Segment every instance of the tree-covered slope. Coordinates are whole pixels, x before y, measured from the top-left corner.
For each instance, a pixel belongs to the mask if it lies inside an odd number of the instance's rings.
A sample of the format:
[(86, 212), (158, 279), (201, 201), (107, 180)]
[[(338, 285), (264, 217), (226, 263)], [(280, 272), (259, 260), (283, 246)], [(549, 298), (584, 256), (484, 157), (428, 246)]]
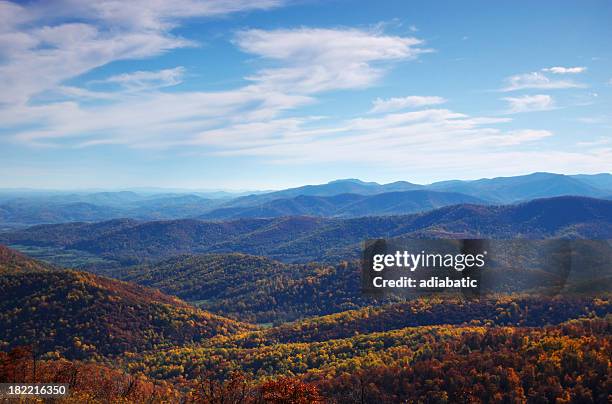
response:
[(291, 216), (353, 217), (384, 215), (399, 215), (425, 211), (445, 206), (462, 203), (487, 204), (484, 200), (475, 197), (457, 193), (420, 190), (398, 192), (387, 192), (373, 195), (343, 194), (328, 196), (301, 195), (291, 198), (276, 199), (252, 206), (242, 207), (228, 207), (215, 209), (199, 217), (205, 220), (224, 220), (240, 218), (261, 218)]
[(164, 258), (185, 253), (216, 253), (237, 252), (266, 256), (288, 262), (335, 261), (356, 256), (363, 240), (375, 238), (492, 238), (497, 239), (520, 238), (577, 238), (612, 239), (612, 201), (578, 197), (559, 197), (536, 200), (516, 205), (489, 206), (469, 205), (454, 205), (415, 215), (365, 217), (350, 219), (338, 219), (307, 217), (287, 217), (272, 219), (245, 219), (222, 222), (208, 222), (196, 220), (159, 221), (119, 225), (113, 230), (107, 229), (109, 222), (93, 224), (71, 224), (48, 226), (38, 226), (28, 229), (0, 234), (0, 241), (17, 244), (50, 245), (86, 251), (100, 256), (138, 261)]
[(13, 346), (35, 344), (40, 352), (56, 352), (70, 358), (93, 357), (101, 355), (112, 355), (204, 340), (215, 335), (226, 335), (250, 328), (246, 324), (220, 317), (195, 308), (176, 298), (151, 289), (86, 273), (64, 270), (48, 270), (39, 268), (33, 263), (17, 263), (20, 268), (28, 269), (0, 273), (0, 288), (2, 295), (0, 302), (0, 349), (6, 349)]

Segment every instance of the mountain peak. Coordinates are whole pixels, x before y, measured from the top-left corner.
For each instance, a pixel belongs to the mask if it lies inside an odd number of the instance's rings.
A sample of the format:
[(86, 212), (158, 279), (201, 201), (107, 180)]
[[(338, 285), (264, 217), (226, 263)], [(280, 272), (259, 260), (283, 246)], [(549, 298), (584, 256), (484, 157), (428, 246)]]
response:
[(346, 179), (339, 179), (328, 182), (328, 184), (350, 183), (352, 183), (364, 185), (379, 185), (378, 183), (374, 182), (366, 182), (359, 179), (353, 178), (348, 178)]

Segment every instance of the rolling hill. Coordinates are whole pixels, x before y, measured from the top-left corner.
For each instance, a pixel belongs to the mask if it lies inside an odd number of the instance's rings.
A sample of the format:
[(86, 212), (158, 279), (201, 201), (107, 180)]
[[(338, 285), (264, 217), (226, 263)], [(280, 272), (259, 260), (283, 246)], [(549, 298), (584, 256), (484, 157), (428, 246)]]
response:
[(325, 184), (311, 185), (275, 191), (262, 191), (245, 195), (238, 193), (208, 193), (158, 189), (133, 191), (77, 192), (21, 190), (0, 190), (0, 226), (5, 227), (20, 227), (38, 224), (48, 224), (78, 221), (91, 222), (128, 218), (146, 221), (197, 218), (209, 220), (224, 220), (249, 217), (253, 218), (307, 215), (330, 217), (347, 217), (406, 214), (418, 212), (458, 203), (499, 204), (515, 203), (533, 199), (561, 196), (580, 196), (606, 198), (612, 193), (612, 175), (605, 173), (593, 175), (565, 175), (549, 173), (536, 173), (528, 175), (464, 181), (457, 180), (437, 182), (429, 185), (420, 185), (404, 181), (382, 184), (351, 179), (337, 180)]
[(612, 191), (612, 174), (608, 173), (599, 173), (601, 174), (587, 175), (583, 174), (571, 175), (570, 177), (578, 180), (588, 184), (594, 187), (604, 190)]
[[(469, 181), (446, 181), (434, 183), (428, 186), (428, 189), (449, 192), (456, 192), (474, 196), (499, 203), (511, 203), (539, 198), (545, 198), (570, 195), (574, 196), (603, 197), (606, 193), (605, 188), (601, 189), (597, 187), (608, 182), (592, 178), (596, 176), (571, 176), (549, 173), (534, 173), (528, 175), (509, 177), (502, 177)], [(608, 174), (600, 174), (600, 176), (612, 176)]]
[(220, 204), (221, 200), (206, 199), (196, 195), (186, 194), (165, 194), (149, 196), (143, 196), (128, 192), (103, 192), (92, 194), (30, 195), (8, 198), (0, 202), (0, 223), (19, 225), (29, 225), (43, 223), (57, 223), (75, 221), (91, 222), (123, 218), (127, 218), (148, 220), (182, 218), (200, 215)]
[(209, 299), (240, 299), (252, 289), (268, 289), (273, 283), (302, 278), (314, 273), (318, 267), (313, 265), (306, 265), (286, 264), (263, 257), (235, 253), (229, 254), (182, 255), (156, 263), (120, 269), (108, 273), (109, 275), (127, 281), (159, 289), (168, 294), (174, 295), (186, 300), (194, 301)]
[(0, 302), (0, 348), (5, 350), (15, 346), (36, 343), (40, 353), (50, 352), (70, 358), (88, 358), (134, 352), (202, 340), (217, 335), (226, 335), (251, 328), (248, 325), (211, 314), (193, 307), (176, 298), (151, 289), (86, 273), (67, 270), (49, 270), (44, 266), (10, 251), (3, 247), (0, 267), (9, 269), (0, 273), (0, 288), (2, 295)]
[(375, 182), (366, 182), (356, 179), (341, 179), (318, 185), (309, 185), (255, 195), (249, 195), (237, 198), (224, 204), (225, 207), (235, 207), (256, 206), (266, 202), (278, 199), (288, 199), (299, 196), (331, 196), (343, 194), (373, 195), (378, 193), (407, 191), (423, 189), (423, 185), (414, 184), (404, 181), (400, 181), (382, 185)]
[(0, 234), (0, 240), (6, 244), (44, 245), (81, 250), (108, 258), (139, 261), (165, 258), (181, 254), (238, 252), (255, 255), (263, 255), (286, 262), (337, 261), (358, 255), (361, 242), (367, 239), (403, 237), (408, 238), (581, 238), (604, 239), (612, 238), (612, 201), (578, 197), (560, 197), (536, 200), (516, 205), (494, 206), (454, 205), (419, 214), (400, 216), (385, 216), (345, 219), (302, 217), (288, 217), (269, 219), (243, 219), (224, 222), (208, 222), (197, 220), (158, 221), (138, 223), (112, 222), (118, 229), (109, 231), (109, 223), (86, 224), (42, 225), (23, 230)]
[[(375, 297), (365, 296), (362, 292), (360, 261), (345, 261), (335, 265), (311, 264), (287, 264), (261, 257), (233, 253), (227, 254), (183, 255), (158, 262), (114, 270), (106, 275), (146, 286), (160, 289), (164, 293), (175, 295), (208, 311), (239, 320), (257, 323), (274, 323), (292, 321), (312, 316), (319, 316), (369, 306), (401, 301), (417, 296), (390, 295)], [(606, 241), (574, 243), (572, 271), (567, 275), (555, 265), (543, 265), (538, 250), (546, 248), (542, 243), (516, 246), (515, 242), (501, 242), (493, 247), (489, 266), (480, 279), (481, 297), (500, 294), (520, 293), (531, 296), (536, 300), (555, 295), (592, 295), (609, 289), (612, 281), (612, 269), (609, 264), (612, 257), (612, 247)], [(516, 250), (520, 250), (520, 257), (507, 259), (503, 256), (498, 256), (499, 251)]]
[(365, 182), (355, 179), (336, 180), (325, 184), (311, 185), (236, 198), (225, 203), (220, 208), (256, 207), (278, 199), (289, 199), (299, 196), (332, 196), (347, 193), (362, 195), (373, 195), (392, 192), (400, 192), (421, 190), (458, 193), (472, 196), (490, 203), (497, 203), (506, 204), (538, 198), (544, 198), (560, 196), (576, 196), (601, 197), (612, 192), (612, 175), (605, 173), (593, 175), (568, 175), (549, 173), (535, 173), (527, 175), (508, 177), (487, 178), (476, 180), (456, 180), (436, 182), (428, 185), (423, 185), (402, 181), (385, 184), (381, 184), (374, 182)]
[(612, 312), (612, 303), (608, 298), (578, 297), (509, 296), (484, 299), (463, 299), (444, 297), (424, 298), (384, 305), (366, 307), (305, 319), (271, 328), (243, 334), (232, 339), (236, 345), (246, 347), (258, 340), (267, 345), (278, 343), (298, 343), (331, 340), (350, 337), (354, 335), (402, 329), (406, 327), (415, 327), (446, 324), (473, 324), (537, 326), (544, 324), (558, 324), (570, 319), (588, 316), (591, 312), (603, 318)]
[(350, 194), (341, 194), (330, 196), (319, 196), (301, 195), (291, 198), (275, 199), (257, 206), (247, 207), (226, 207), (213, 210), (199, 217), (204, 220), (224, 220), (242, 218), (266, 218), (290, 216), (353, 217), (387, 215), (399, 215), (425, 211), (445, 206), (464, 203), (481, 204), (487, 204), (486, 201), (470, 196), (456, 193), (415, 190), (416, 191), (388, 192), (372, 195)]
[(45, 271), (54, 269), (51, 265), (41, 262), (33, 260), (22, 254), (14, 250), (0, 244), (0, 275), (4, 273), (11, 273), (35, 271)]
[(165, 293), (175, 295), (211, 312), (248, 322), (265, 323), (292, 321), (308, 316), (327, 314), (357, 308), (377, 301), (361, 296), (360, 269), (357, 263), (343, 263), (337, 266), (329, 266), (317, 264), (287, 264), (261, 257), (239, 254), (206, 254), (202, 255), (183, 255), (156, 263), (118, 269), (107, 274), (112, 277), (159, 289)]

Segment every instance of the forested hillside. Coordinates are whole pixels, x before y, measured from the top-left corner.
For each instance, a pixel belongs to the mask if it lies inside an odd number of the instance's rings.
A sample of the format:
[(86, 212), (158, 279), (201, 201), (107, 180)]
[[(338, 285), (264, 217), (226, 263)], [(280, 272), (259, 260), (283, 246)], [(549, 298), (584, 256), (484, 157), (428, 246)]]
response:
[(290, 375), (300, 377), (318, 387), (325, 398), (331, 402), (387, 402), (416, 401), (426, 396), (433, 402), (502, 402), (516, 399), (533, 402), (546, 402), (562, 399), (578, 402), (606, 402), (608, 391), (607, 385), (610, 372), (609, 358), (612, 353), (609, 338), (612, 323), (609, 317), (568, 321), (559, 325), (537, 328), (523, 327), (441, 326), (410, 327), (386, 332), (363, 334), (320, 342), (275, 344), (242, 348), (233, 346), (230, 339), (212, 341), (215, 345), (147, 354), (126, 364), (133, 371), (141, 371), (153, 377), (172, 379), (185, 375), (192, 377), (204, 369), (212, 369), (215, 374), (223, 374), (231, 380), (231, 373), (239, 371), (257, 379)]
[(0, 244), (0, 275), (5, 274), (13, 274), (24, 271), (44, 271), (53, 269), (52, 265), (33, 260), (20, 253)]
[[(246, 324), (216, 316), (190, 306), (179, 299), (147, 288), (86, 273), (66, 270), (48, 270), (31, 261), (18, 263), (19, 269), (0, 272), (0, 288), (2, 295), (0, 302), (0, 349), (7, 349), (14, 346), (36, 344), (38, 351), (74, 358), (97, 357), (133, 352), (202, 340), (218, 334), (226, 335), (250, 328)], [(3, 259), (1, 268), (7, 268), (5, 262), (15, 262)]]
[(381, 184), (353, 179), (336, 180), (326, 184), (310, 185), (274, 191), (238, 192), (152, 189), (138, 189), (126, 191), (80, 192), (0, 189), (0, 226), (21, 227), (29, 225), (74, 222), (92, 222), (128, 218), (146, 221), (197, 218), (208, 220), (225, 220), (241, 218), (259, 218), (303, 215), (333, 217), (350, 217), (415, 213), (454, 204), (468, 203), (477, 204), (510, 204), (538, 198), (546, 198), (562, 196), (577, 196), (609, 199), (612, 189), (612, 175), (605, 173), (593, 175), (567, 175), (548, 173), (534, 173), (520, 176), (491, 178), (469, 181), (452, 180), (423, 185), (403, 181)]
[[(444, 296), (420, 298), (392, 304), (361, 299), (353, 290), (358, 284), (358, 264), (345, 261), (335, 266), (286, 264), (268, 259), (240, 254), (175, 257), (156, 264), (141, 265), (108, 273), (188, 297), (205, 298), (198, 304), (239, 319), (257, 322), (279, 322), (311, 316), (299, 321), (261, 328), (205, 312), (167, 294), (130, 283), (39, 264), (6, 248), (2, 248), (0, 287), (4, 294), (0, 306), (0, 381), (12, 381), (19, 372), (21, 380), (60, 381), (69, 373), (74, 399), (93, 397), (132, 402), (140, 399), (179, 400), (196, 403), (218, 399), (257, 403), (268, 402), (271, 397), (295, 400), (335, 402), (413, 400), (424, 397), (442, 401), (470, 397), (471, 402), (562, 399), (601, 402), (607, 393), (612, 306), (608, 295), (586, 296), (491, 295), (477, 299)], [(95, 363), (80, 363), (83, 358)]]
[(376, 300), (361, 296), (360, 268), (357, 262), (345, 262), (335, 266), (318, 264), (286, 264), (261, 257), (238, 254), (208, 254), (204, 255), (185, 255), (159, 262), (112, 271), (107, 274), (124, 280), (159, 289), (166, 293), (178, 296), (209, 311), (245, 321), (264, 323), (292, 321), (308, 316), (328, 314), (376, 303)]
[(138, 223), (118, 221), (89, 224), (42, 225), (23, 230), (0, 233), (0, 241), (9, 244), (42, 245), (74, 249), (125, 262), (137, 262), (145, 260), (156, 260), (180, 254), (212, 252), (216, 253), (235, 252), (266, 256), (288, 262), (324, 261), (336, 263), (340, 260), (356, 256), (362, 242), (367, 239), (396, 237), (415, 238), (578, 238), (605, 239), (612, 238), (612, 201), (577, 197), (560, 197), (548, 199), (540, 199), (516, 205), (493, 206), (459, 205), (446, 207), (415, 215), (383, 217), (379, 216), (350, 219), (338, 219), (303, 217), (291, 217), (272, 219), (246, 219), (223, 222), (207, 222), (194, 220), (161, 221)]
[(224, 220), (240, 218), (259, 218), (291, 216), (353, 217), (383, 215), (399, 215), (425, 211), (445, 206), (464, 203), (481, 204), (487, 204), (486, 200), (458, 193), (416, 190), (400, 192), (387, 192), (373, 195), (343, 194), (328, 196), (322, 196), (300, 195), (293, 198), (284, 199), (275, 199), (256, 206), (240, 207), (225, 207), (212, 210), (198, 217), (205, 220)]

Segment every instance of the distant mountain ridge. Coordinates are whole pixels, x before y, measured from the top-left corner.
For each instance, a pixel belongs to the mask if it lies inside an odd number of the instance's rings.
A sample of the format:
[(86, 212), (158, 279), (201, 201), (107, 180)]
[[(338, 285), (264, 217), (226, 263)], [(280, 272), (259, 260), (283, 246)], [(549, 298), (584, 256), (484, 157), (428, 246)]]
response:
[(351, 194), (370, 195), (388, 192), (397, 192), (423, 189), (425, 186), (402, 181), (382, 185), (375, 182), (366, 182), (356, 179), (341, 179), (318, 185), (309, 185), (261, 194), (255, 195), (250, 195), (237, 198), (223, 205), (229, 207), (242, 207), (269, 201), (276, 199), (282, 199), (300, 196), (330, 196), (342, 194)]
[(8, 198), (4, 196), (4, 201), (0, 201), (0, 223), (27, 225), (46, 223), (57, 223), (73, 221), (98, 221), (122, 218), (130, 218), (146, 220), (180, 218), (196, 216), (202, 214), (219, 205), (222, 200), (207, 199), (196, 195), (187, 194), (175, 195), (164, 194), (153, 196), (140, 196), (130, 192), (106, 192), (87, 195), (75, 194)]
[(415, 190), (413, 191), (398, 191), (367, 195), (347, 193), (329, 196), (300, 195), (290, 198), (274, 199), (261, 205), (252, 207), (226, 207), (213, 210), (199, 217), (200, 219), (215, 220), (222, 220), (242, 218), (261, 218), (291, 216), (355, 217), (364, 216), (393, 215), (408, 214), (461, 203), (482, 204), (488, 204), (484, 200), (463, 194), (451, 192), (439, 192), (423, 190)]
[(503, 203), (511, 203), (531, 199), (567, 195), (580, 196), (601, 197), (612, 192), (612, 174), (606, 173), (591, 175), (568, 175), (540, 172), (525, 175), (508, 177), (485, 178), (477, 180), (455, 180), (435, 182), (427, 185), (423, 185), (402, 181), (385, 184), (381, 184), (374, 182), (366, 182), (356, 179), (345, 179), (332, 181), (325, 184), (304, 186), (255, 195), (250, 195), (237, 198), (224, 204), (225, 207), (248, 206), (276, 199), (294, 197), (299, 195), (320, 196), (330, 196), (345, 193), (351, 193), (365, 195), (371, 195), (389, 192), (396, 192), (420, 190), (455, 192), (469, 195), (492, 202)]
[[(472, 181), (449, 181), (434, 183), (429, 186), (430, 189), (451, 192), (458, 192), (470, 195), (477, 195), (488, 200), (503, 203), (510, 203), (533, 199), (560, 196), (577, 196), (602, 197), (607, 193), (605, 188), (599, 189), (585, 179), (593, 176), (585, 176), (581, 177), (547, 173), (536, 173), (528, 175), (511, 177), (501, 177), (490, 179), (483, 179)], [(612, 175), (606, 174), (601, 174), (598, 176), (609, 176), (612, 183)]]
[(527, 175), (465, 181), (454, 180), (422, 185), (401, 181), (385, 184), (349, 179), (332, 181), (326, 184), (312, 185), (221, 199), (206, 198), (208, 194), (180, 193), (140, 194), (132, 191), (79, 193), (9, 192), (0, 190), (0, 225), (17, 226), (78, 221), (92, 222), (123, 218), (143, 220), (166, 220), (190, 218), (199, 218), (209, 220), (224, 220), (238, 218), (261, 218), (300, 215), (331, 217), (350, 217), (415, 213), (453, 204), (466, 203), (486, 204), (493, 205), (517, 203), (534, 199), (561, 196), (581, 196), (610, 199), (612, 195), (612, 175), (607, 173), (592, 175), (566, 175), (547, 173), (534, 173)]
[(333, 261), (357, 254), (363, 241), (372, 238), (406, 237), (413, 238), (577, 238), (612, 239), (612, 201), (581, 197), (558, 197), (531, 201), (515, 205), (489, 206), (462, 204), (445, 207), (418, 214), (399, 216), (378, 216), (344, 219), (316, 217), (287, 217), (268, 219), (240, 219), (223, 222), (210, 222), (192, 219), (144, 222), (118, 221), (89, 224), (84, 223), (35, 226), (27, 229), (0, 234), (0, 243), (50, 246), (86, 251), (100, 256), (136, 261), (160, 259), (182, 254), (238, 252), (266, 256), (288, 262)]

